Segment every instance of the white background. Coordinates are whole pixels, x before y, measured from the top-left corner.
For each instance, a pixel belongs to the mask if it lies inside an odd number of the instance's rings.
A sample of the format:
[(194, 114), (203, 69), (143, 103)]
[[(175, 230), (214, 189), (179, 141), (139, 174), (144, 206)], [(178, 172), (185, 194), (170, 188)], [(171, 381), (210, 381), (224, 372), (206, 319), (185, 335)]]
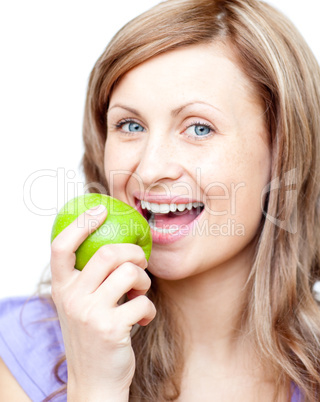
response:
[[(87, 81), (92, 67), (113, 35), (129, 20), (160, 1), (156, 0), (115, 1), (107, 0), (46, 0), (7, 0), (0, 3), (0, 36), (1, 40), (0, 85), (0, 122), (1, 144), (0, 148), (1, 178), (1, 227), (0, 298), (15, 295), (29, 295), (33, 292), (50, 258), (50, 232), (56, 211), (69, 199), (82, 193), (82, 178), (78, 169), (82, 153), (81, 129)], [(319, 19), (320, 5), (318, 0), (277, 0), (269, 1), (280, 9), (296, 24), (320, 61), (320, 28)]]

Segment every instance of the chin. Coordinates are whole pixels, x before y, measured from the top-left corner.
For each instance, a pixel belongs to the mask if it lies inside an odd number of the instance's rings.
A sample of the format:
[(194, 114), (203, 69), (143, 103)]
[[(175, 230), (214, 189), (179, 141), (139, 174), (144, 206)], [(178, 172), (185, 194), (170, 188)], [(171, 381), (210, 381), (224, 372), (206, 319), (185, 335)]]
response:
[(197, 266), (192, 262), (196, 261), (195, 258), (188, 255), (188, 257), (182, 258), (176, 255), (171, 255), (174, 253), (167, 253), (161, 252), (161, 256), (157, 256), (156, 249), (154, 253), (153, 250), (149, 261), (148, 270), (154, 277), (165, 280), (171, 281), (182, 280), (196, 275), (206, 268), (204, 267)]
[(186, 265), (182, 263), (184, 262), (173, 261), (173, 258), (169, 259), (163, 258), (159, 259), (154, 256), (151, 256), (149, 261), (148, 270), (154, 277), (165, 280), (180, 280), (185, 278), (188, 276), (183, 268)]

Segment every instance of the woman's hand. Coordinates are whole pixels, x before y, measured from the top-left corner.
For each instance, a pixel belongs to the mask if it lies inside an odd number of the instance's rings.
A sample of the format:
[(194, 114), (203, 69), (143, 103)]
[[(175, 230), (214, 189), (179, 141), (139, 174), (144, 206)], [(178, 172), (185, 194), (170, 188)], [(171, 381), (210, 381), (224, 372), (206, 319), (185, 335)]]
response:
[[(52, 243), (51, 265), (52, 275), (52, 296), (57, 309), (65, 345), (68, 373), (68, 400), (85, 401), (128, 401), (128, 394), (135, 368), (135, 359), (131, 344), (130, 332), (133, 324), (147, 325), (154, 317), (156, 312), (153, 304), (145, 295), (151, 284), (150, 279), (144, 270), (148, 266), (143, 250), (138, 246), (131, 244), (117, 244), (102, 246), (93, 256), (81, 272), (75, 269), (75, 251), (88, 235), (100, 226), (106, 218), (107, 212), (100, 207), (84, 213), (57, 236)], [(126, 292), (130, 301), (118, 306), (119, 300)]]

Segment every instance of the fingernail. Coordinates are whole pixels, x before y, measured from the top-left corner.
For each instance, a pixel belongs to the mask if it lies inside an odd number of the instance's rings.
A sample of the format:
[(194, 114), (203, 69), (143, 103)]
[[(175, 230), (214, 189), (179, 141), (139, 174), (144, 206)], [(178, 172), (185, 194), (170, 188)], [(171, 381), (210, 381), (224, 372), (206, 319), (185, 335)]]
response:
[(103, 213), (106, 209), (107, 208), (103, 205), (99, 205), (94, 207), (93, 207), (85, 212), (88, 213), (86, 214), (93, 216), (99, 215)]

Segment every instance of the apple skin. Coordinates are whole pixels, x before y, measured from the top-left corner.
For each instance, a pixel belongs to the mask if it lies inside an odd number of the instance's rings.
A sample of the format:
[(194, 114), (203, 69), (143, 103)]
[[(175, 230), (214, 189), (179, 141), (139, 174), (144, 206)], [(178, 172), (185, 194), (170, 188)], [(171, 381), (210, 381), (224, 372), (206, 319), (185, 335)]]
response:
[(103, 245), (121, 243), (130, 243), (139, 245), (143, 250), (148, 261), (151, 253), (152, 243), (152, 238), (149, 225), (146, 219), (137, 211), (126, 203), (109, 196), (103, 194), (93, 193), (88, 193), (75, 198), (66, 203), (58, 213), (53, 224), (51, 236), (51, 243), (55, 237), (80, 215), (87, 210), (101, 204), (106, 206), (108, 214), (106, 219), (103, 224), (86, 238), (76, 251), (76, 258), (75, 269), (82, 270), (94, 253)]

